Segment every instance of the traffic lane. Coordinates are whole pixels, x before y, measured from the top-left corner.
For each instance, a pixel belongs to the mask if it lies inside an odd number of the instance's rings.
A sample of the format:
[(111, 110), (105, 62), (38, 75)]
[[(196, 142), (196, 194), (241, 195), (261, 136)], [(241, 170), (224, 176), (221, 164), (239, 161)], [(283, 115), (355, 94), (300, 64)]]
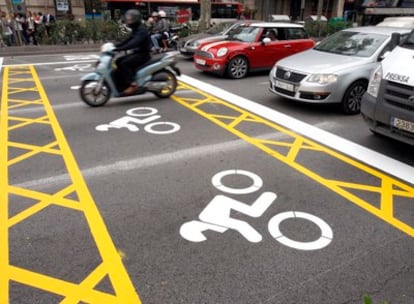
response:
[[(130, 170), (136, 170), (140, 167), (130, 167), (129, 166)], [(316, 163), (312, 160), (315, 158), (311, 158), (312, 162), (315, 166), (318, 166), (318, 163)], [(210, 149), (213, 147), (209, 147), (209, 149), (207, 149), (207, 152), (210, 152), (210, 150), (217, 150), (217, 146), (216, 149)], [(193, 153), (193, 155), (198, 155), (196, 156), (200, 157), (200, 153)], [(338, 175), (339, 173), (343, 173), (346, 171), (342, 169), (343, 170), (339, 170)], [(111, 172), (112, 175), (115, 170), (107, 170), (107, 172)], [(319, 166), (323, 167), (322, 164), (324, 163), (322, 160)], [(190, 155), (186, 154), (185, 153), (184, 157), (188, 157)], [(196, 130), (199, 129), (195, 127), (191, 129), (194, 130)], [(122, 172), (126, 170), (122, 167), (121, 169)], [(167, 158), (167, 162), (172, 160), (169, 158)], [(157, 138), (153, 140), (162, 140), (159, 138)], [(163, 159), (163, 155), (161, 153), (161, 159)], [(215, 133), (217, 133), (213, 130), (210, 132)], [(161, 163), (158, 161), (159, 162), (154, 162), (157, 164)], [(362, 179), (366, 179), (365, 175)], [(88, 178), (93, 178), (91, 176), (87, 177)], [(55, 182), (60, 182), (57, 180), (55, 180)], [(198, 149), (196, 152), (200, 152)], [(114, 203), (117, 200), (113, 200)], [(150, 166), (152, 164), (150, 163), (149, 163)], [(102, 170), (101, 173), (102, 174), (103, 174)], [(239, 149), (236, 150), (239, 151)], [(148, 163), (146, 163), (147, 164), (148, 166)], [(311, 229), (306, 229), (309, 230)]]
[(235, 80), (218, 77), (214, 75), (200, 72), (187, 66), (185, 70), (187, 75), (191, 76), (224, 89), (235, 94), (239, 95), (275, 110), (289, 115), (295, 118), (313, 125), (318, 124), (321, 128), (347, 139), (410, 165), (414, 166), (414, 160), (411, 156), (414, 152), (414, 147), (406, 144), (402, 143), (380, 136), (372, 134), (360, 115), (345, 115), (341, 113), (338, 106), (333, 104), (310, 104), (297, 102), (282, 98), (268, 91), (268, 73), (255, 73), (243, 79)]
[[(87, 180), (90, 188), (111, 232), (115, 242), (126, 254), (125, 263), (144, 303), (267, 303), (297, 303), (298, 298), (307, 303), (341, 303), (351, 299), (360, 299), (365, 292), (375, 290), (390, 280), (395, 282), (395, 275), (412, 266), (411, 256), (414, 250), (413, 240), (357, 207), (283, 164), (247, 145), (242, 144), (232, 151), (209, 150), (207, 155), (195, 155), (190, 158), (112, 174), (110, 180), (106, 175)], [(277, 198), (261, 217), (255, 219), (237, 212), (231, 213), (232, 217), (248, 222), (263, 236), (263, 241), (254, 244), (248, 241), (237, 232), (229, 230), (223, 233), (206, 232), (207, 241), (200, 243), (194, 243), (183, 240), (179, 233), (181, 225), (189, 221), (198, 219), (200, 213), (217, 194), (227, 195), (249, 205), (264, 191), (277, 193)], [(310, 251), (297, 250), (284, 246), (271, 237), (266, 227), (273, 215), (292, 210), (305, 212), (315, 215), (327, 222), (332, 228), (334, 235), (332, 243), (320, 250)], [(216, 173), (235, 168), (256, 173), (263, 181), (263, 187), (252, 195), (228, 195), (212, 186), (211, 179)], [(319, 229), (305, 220), (286, 222), (281, 228), (283, 233), (298, 241), (313, 241), (321, 235)], [(249, 186), (251, 181), (243, 178), (225, 181), (238, 188)], [(408, 293), (411, 287), (405, 281), (399, 281)], [(318, 289), (314, 291), (315, 278), (320, 285)], [(398, 295), (391, 293), (389, 299), (393, 299)]]
[(74, 53), (66, 54), (62, 53), (50, 54), (36, 54), (28, 56), (7, 56), (3, 57), (4, 62), (2, 63), (5, 65), (17, 65), (34, 64), (40, 66), (49, 65), (53, 65), (57, 62), (67, 63), (80, 61), (87, 62), (95, 62), (99, 58), (99, 54), (95, 52), (80, 52), (78, 53)]

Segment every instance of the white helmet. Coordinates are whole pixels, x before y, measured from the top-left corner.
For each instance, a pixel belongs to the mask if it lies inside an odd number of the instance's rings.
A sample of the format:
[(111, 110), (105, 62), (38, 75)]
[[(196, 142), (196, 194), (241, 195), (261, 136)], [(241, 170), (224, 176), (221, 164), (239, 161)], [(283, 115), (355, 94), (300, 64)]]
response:
[(165, 18), (166, 16), (166, 15), (165, 11), (162, 11), (162, 10), (158, 12), (160, 18)]

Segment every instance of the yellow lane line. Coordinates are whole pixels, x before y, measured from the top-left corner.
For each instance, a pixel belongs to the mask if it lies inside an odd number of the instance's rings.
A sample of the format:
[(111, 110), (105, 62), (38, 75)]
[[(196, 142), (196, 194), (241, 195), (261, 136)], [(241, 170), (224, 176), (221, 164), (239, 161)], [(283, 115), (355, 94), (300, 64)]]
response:
[[(183, 82), (179, 82), (179, 90), (191, 90), (200, 97), (196, 98), (175, 95), (171, 98), (177, 102), (256, 147), (271, 156), (288, 165), (355, 204), (414, 238), (414, 224), (397, 218), (395, 214), (395, 200), (409, 197), (414, 204), (414, 190), (413, 186), (402, 182), (350, 157), (293, 132), (278, 124), (265, 119)], [(365, 183), (349, 183), (349, 179), (353, 181), (353, 176), (343, 181), (335, 180), (315, 171), (310, 164), (303, 164), (298, 162), (298, 156), (310, 151), (315, 151), (323, 161), (335, 160), (353, 168), (362, 174), (371, 176), (379, 181), (379, 185), (375, 186)], [(276, 140), (260, 139), (248, 134), (241, 129), (243, 121), (251, 123), (253, 122), (269, 128), (276, 132), (284, 134), (284, 139)], [(381, 197), (379, 202), (372, 202), (362, 196), (351, 192), (352, 188), (368, 192), (377, 192)], [(283, 147), (288, 150), (285, 154), (279, 151), (277, 147)], [(213, 110), (209, 113), (209, 104)], [(222, 107), (221, 114), (219, 109), (217, 105)], [(233, 111), (233, 116), (227, 113)], [(379, 209), (376, 205), (380, 205)]]
[(139, 298), (131, 282), (120, 257), (114, 245), (104, 222), (96, 206), (74, 157), (70, 149), (63, 132), (61, 129), (38, 76), (33, 65), (30, 68), (41, 98), (45, 101), (44, 106), (49, 117), (50, 122), (54, 128), (56, 138), (59, 143), (63, 154), (66, 167), (71, 177), (81, 201), (84, 203), (85, 216), (102, 258), (111, 270), (108, 274), (114, 289), (118, 294), (118, 299), (119, 303), (140, 303)]
[(117, 303), (132, 303), (130, 302), (121, 302), (117, 296), (108, 294), (92, 289), (85, 290), (83, 286), (65, 281), (55, 278), (13, 266), (9, 266), (8, 271), (10, 274), (10, 279), (14, 281), (20, 282), (26, 285), (41, 289), (56, 294), (76, 298), (80, 301), (88, 303), (106, 304)]
[[(124, 266), (120, 255), (111, 238), (104, 222), (84, 180), (80, 170), (72, 153), (39, 78), (33, 66), (24, 66), (20, 67), (5, 67), (4, 72), (2, 94), (0, 124), (0, 196), (1, 200), (0, 213), (0, 304), (8, 303), (9, 297), (9, 284), (10, 280), (64, 296), (63, 303), (77, 303), (81, 302), (101, 304), (105, 303), (140, 304), (141, 302)], [(8, 229), (23, 222), (39, 212), (43, 212), (51, 205), (67, 208), (75, 212), (81, 212), (88, 225), (102, 262), (95, 270), (88, 274), (79, 285), (39, 273), (19, 268), (9, 264), (9, 248)], [(71, 184), (53, 194), (13, 186), (9, 185), (8, 172), (13, 166), (39, 154), (43, 157), (57, 155), (61, 157), (70, 179)], [(20, 127), (26, 130), (31, 126), (39, 124), (49, 126), (54, 135), (47, 144), (40, 146), (23, 142), (10, 142), (8, 136), (10, 132), (19, 132)], [(41, 106), (45, 113), (40, 117), (31, 119), (14, 115), (8, 117), (8, 109), (32, 105)], [(8, 203), (9, 195), (33, 200), (35, 204), (12, 216), (8, 215)], [(108, 278), (115, 294), (94, 290), (104, 278)], [(11, 148), (21, 149), (24, 153), (10, 160), (7, 151)], [(20, 87), (13, 87), (13, 83), (18, 83)]]
[(6, 304), (9, 300), (9, 272), (8, 274), (9, 256), (8, 221), (8, 193), (7, 189), (8, 185), (8, 138), (8, 81), (8, 69), (5, 69), (3, 73), (2, 92), (0, 110), (0, 243), (0, 304)]

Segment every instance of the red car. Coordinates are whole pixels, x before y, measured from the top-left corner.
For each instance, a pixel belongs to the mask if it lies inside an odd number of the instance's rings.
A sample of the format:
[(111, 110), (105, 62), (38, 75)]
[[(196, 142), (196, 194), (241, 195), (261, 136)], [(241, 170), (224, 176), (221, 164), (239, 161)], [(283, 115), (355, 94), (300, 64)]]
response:
[(241, 26), (231, 33), (226, 40), (202, 45), (195, 51), (194, 60), (195, 67), (203, 71), (216, 73), (222, 76), (226, 74), (231, 78), (237, 79), (245, 77), (250, 71), (266, 70), (270, 70), (277, 61), (290, 55), (312, 48), (315, 44), (313, 40), (309, 38), (305, 30), (302, 25), (291, 23), (254, 23)]

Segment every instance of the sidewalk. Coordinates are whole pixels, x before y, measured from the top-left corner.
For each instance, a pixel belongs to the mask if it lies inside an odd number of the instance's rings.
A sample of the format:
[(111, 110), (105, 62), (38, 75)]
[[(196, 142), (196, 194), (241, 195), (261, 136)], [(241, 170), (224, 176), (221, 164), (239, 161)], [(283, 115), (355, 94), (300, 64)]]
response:
[(47, 45), (37, 46), (33, 45), (25, 46), (0, 47), (0, 57), (17, 56), (24, 56), (45, 54), (68, 53), (96, 52), (98, 52), (100, 48), (101, 44), (72, 44), (70, 45)]

